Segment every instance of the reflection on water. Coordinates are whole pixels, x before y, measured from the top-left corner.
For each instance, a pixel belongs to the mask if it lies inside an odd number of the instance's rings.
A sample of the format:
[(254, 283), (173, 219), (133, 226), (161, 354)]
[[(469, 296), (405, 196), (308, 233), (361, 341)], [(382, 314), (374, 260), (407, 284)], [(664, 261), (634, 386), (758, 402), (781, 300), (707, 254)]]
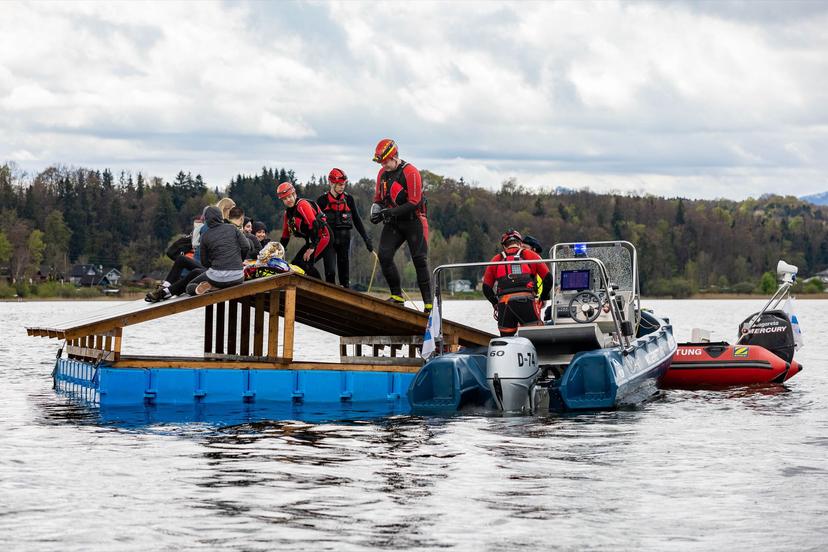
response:
[[(428, 418), (400, 415), (399, 404), (309, 406), (298, 404), (199, 405), (88, 409), (52, 392), (50, 379), (55, 343), (27, 338), (19, 328), (27, 321), (53, 315), (53, 310), (86, 309), (88, 304), (6, 304), (9, 322), (2, 330), (4, 398), (0, 405), (0, 533), (7, 549), (65, 550), (230, 549), (258, 550), (473, 549), (699, 549), (728, 548), (773, 550), (820, 549), (828, 537), (828, 382), (825, 366), (826, 347), (810, 331), (828, 318), (820, 302), (800, 301), (799, 306), (808, 341), (799, 358), (810, 368), (786, 384), (707, 391), (670, 390), (647, 404), (623, 410), (575, 415), (501, 418), (469, 415)], [(671, 316), (679, 334), (713, 322), (721, 336), (727, 338), (746, 313), (756, 309), (752, 302), (736, 302), (710, 316), (710, 302), (659, 302), (651, 306)], [(448, 314), (480, 326), (491, 321), (473, 302), (447, 304)], [(149, 335), (152, 348), (163, 344), (167, 328), (131, 330), (130, 341)], [(196, 342), (200, 324), (184, 324), (176, 336)], [(336, 354), (336, 342), (314, 347), (320, 355)]]

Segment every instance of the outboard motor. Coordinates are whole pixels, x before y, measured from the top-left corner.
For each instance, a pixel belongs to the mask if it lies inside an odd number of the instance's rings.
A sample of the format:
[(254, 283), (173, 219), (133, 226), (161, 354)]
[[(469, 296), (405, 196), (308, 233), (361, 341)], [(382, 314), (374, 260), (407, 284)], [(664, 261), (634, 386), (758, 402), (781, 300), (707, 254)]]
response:
[(740, 336), (739, 344), (761, 346), (787, 362), (792, 362), (795, 350), (795, 343), (792, 325), (787, 314), (783, 310), (765, 311), (753, 325), (749, 327), (750, 323), (758, 313), (753, 314), (740, 324)]
[(503, 412), (531, 414), (534, 410), (533, 397), (533, 389), (540, 374), (535, 347), (529, 339), (522, 337), (504, 337), (492, 339), (489, 344), (487, 362), (487, 382), (497, 407)]

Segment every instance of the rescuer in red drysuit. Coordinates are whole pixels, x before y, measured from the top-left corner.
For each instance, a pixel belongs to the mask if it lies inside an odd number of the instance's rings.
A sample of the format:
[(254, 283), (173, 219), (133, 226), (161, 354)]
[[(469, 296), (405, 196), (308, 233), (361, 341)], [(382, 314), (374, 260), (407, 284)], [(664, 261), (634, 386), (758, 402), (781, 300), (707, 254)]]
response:
[(326, 250), (323, 258), (325, 273), (325, 280), (330, 283), (334, 283), (338, 272), (340, 285), (349, 288), (349, 259), (351, 236), (351, 229), (355, 228), (362, 238), (369, 252), (373, 252), (373, 245), (370, 237), (367, 233), (357, 209), (353, 196), (346, 192), (345, 188), (348, 181), (347, 175), (340, 168), (333, 168), (328, 175), (330, 191), (320, 196), (317, 200), (317, 204), (326, 216), (329, 227), (332, 233), (332, 242)]
[[(483, 292), (485, 296), (495, 308), (495, 314), (501, 336), (510, 336), (515, 334), (519, 326), (541, 325), (540, 314), (543, 303), (548, 299), (553, 283), (552, 276), (546, 264), (542, 263), (527, 263), (529, 264), (491, 265), (486, 268), (483, 279)], [(542, 259), (536, 253), (524, 245), (521, 234), (514, 230), (509, 230), (501, 237), (502, 252), (492, 258), (490, 262)], [(538, 278), (542, 281), (540, 297), (538, 297)]]
[(420, 289), (426, 312), (430, 312), (432, 307), (430, 276), (427, 259), (428, 247), (428, 224), (426, 216), (426, 203), (422, 191), (421, 173), (414, 166), (400, 159), (397, 146), (393, 140), (383, 139), (377, 144), (373, 160), (382, 165), (377, 177), (376, 189), (370, 219), (373, 224), (384, 222), (378, 249), (379, 260), (383, 275), (390, 288), (391, 296), (388, 300), (401, 305), (404, 304), (399, 273), (394, 262), (394, 253), (407, 241), (416, 273), (417, 282)]
[(291, 262), (304, 270), (306, 274), (321, 279), (321, 275), (314, 265), (322, 257), (330, 241), (330, 231), (326, 222), (325, 215), (313, 201), (298, 198), (294, 186), (289, 182), (283, 182), (277, 186), (277, 194), (284, 204), (286, 209), (284, 217), (282, 236), (280, 242), (285, 248), (289, 242), (291, 234), (306, 240), (305, 244), (297, 253)]

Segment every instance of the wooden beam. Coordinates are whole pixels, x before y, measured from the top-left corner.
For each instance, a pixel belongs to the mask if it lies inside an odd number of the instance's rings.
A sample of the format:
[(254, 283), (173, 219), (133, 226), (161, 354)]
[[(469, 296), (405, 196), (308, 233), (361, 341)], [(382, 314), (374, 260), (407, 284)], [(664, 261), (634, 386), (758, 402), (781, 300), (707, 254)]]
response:
[(321, 370), (340, 371), (416, 373), (419, 369), (419, 365), (402, 363), (392, 364), (358, 363), (350, 364), (318, 362), (291, 362), (283, 358), (268, 361), (244, 360), (232, 361), (212, 360), (200, 358), (167, 360), (163, 358), (145, 358), (123, 357), (119, 361), (112, 363), (112, 367), (118, 369), (143, 369), (160, 368), (183, 369), (237, 369), (242, 370), (249, 369), (272, 370)]
[(213, 312), (214, 310), (213, 305), (208, 305), (205, 309), (204, 343), (204, 353), (212, 352), (213, 348)]
[(114, 340), (113, 348), (114, 358), (115, 362), (119, 360), (121, 355), (122, 335), (123, 330), (121, 328), (117, 328), (113, 330)]
[(250, 304), (245, 299), (242, 303), (242, 312), (240, 334), (240, 355), (249, 355), (250, 331)]
[(283, 347), (283, 358), (293, 360), (294, 339), (296, 312), (296, 303), (297, 293), (295, 288), (290, 288), (285, 291), (285, 317)]
[(277, 290), (272, 290), (269, 295), (269, 300), (268, 341), (268, 356), (272, 358), (278, 357), (278, 344), (279, 322), (280, 300), (281, 291)]
[(232, 300), (229, 302), (228, 317), (227, 344), (227, 353), (232, 355), (236, 354), (237, 336), (238, 314), (238, 300)]
[(262, 293), (256, 295), (255, 300), (255, 313), (254, 336), (254, 345), (253, 356), (262, 356), (263, 352), (264, 313), (265, 297), (266, 296)]
[(219, 354), (224, 353), (225, 343), (225, 303), (218, 303), (216, 306), (216, 313), (215, 336), (214, 351)]

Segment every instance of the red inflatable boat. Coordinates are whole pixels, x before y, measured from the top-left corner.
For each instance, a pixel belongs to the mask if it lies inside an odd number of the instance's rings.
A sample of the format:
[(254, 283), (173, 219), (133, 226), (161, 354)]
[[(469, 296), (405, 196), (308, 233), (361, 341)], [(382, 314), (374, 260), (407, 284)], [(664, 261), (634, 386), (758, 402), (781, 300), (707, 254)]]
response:
[(787, 361), (761, 346), (753, 345), (733, 345), (723, 342), (717, 343), (689, 343), (679, 344), (671, 366), (661, 381), (661, 386), (668, 388), (691, 388), (720, 387), (769, 383), (783, 383), (801, 371), (803, 367), (795, 360)]

